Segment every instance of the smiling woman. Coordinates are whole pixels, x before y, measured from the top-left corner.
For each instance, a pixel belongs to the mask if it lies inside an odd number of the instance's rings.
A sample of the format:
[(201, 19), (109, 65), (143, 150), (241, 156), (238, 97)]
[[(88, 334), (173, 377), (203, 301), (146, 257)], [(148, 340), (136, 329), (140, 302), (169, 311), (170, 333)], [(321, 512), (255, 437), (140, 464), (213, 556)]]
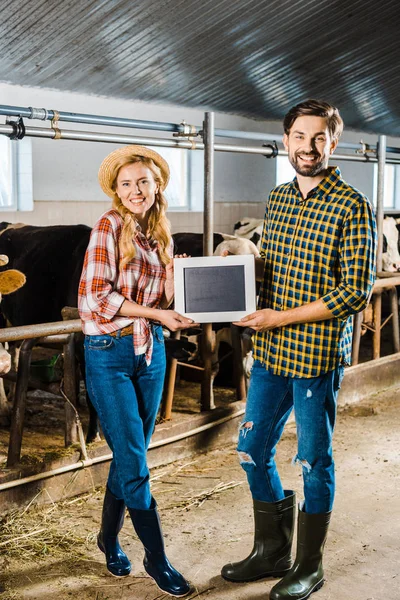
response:
[(113, 453), (103, 508), (102, 524), (97, 546), (105, 553), (108, 570), (116, 577), (129, 575), (131, 568), (130, 561), (119, 545), (118, 536), (127, 506), (136, 532), (145, 549), (144, 568), (164, 592), (177, 596), (187, 595), (191, 587), (181, 574), (173, 568), (166, 557), (156, 503), (151, 494), (146, 456), (162, 395), (166, 362), (162, 324), (175, 331), (193, 326), (193, 321), (167, 308), (173, 299), (173, 242), (165, 212), (167, 204), (163, 193), (168, 183), (170, 174), (167, 162), (155, 151), (145, 147), (132, 145), (116, 150), (104, 159), (99, 170), (99, 182), (104, 192), (113, 200), (112, 209), (103, 214), (93, 228), (85, 258), (79, 289), (79, 310), (85, 335), (86, 385), (92, 402), (98, 413), (106, 439)]

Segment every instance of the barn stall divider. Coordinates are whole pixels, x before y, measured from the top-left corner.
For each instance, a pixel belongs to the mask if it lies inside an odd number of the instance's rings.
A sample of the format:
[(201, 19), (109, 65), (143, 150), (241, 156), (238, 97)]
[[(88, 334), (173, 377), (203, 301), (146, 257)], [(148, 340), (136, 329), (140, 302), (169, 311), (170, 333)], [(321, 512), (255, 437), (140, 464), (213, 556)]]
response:
[[(227, 152), (263, 155), (266, 159), (278, 156), (287, 156), (287, 152), (277, 147), (275, 134), (215, 129), (213, 112), (206, 112), (202, 128), (183, 122), (179, 124), (72, 113), (37, 108), (0, 105), (0, 114), (7, 116), (6, 124), (0, 124), (0, 134), (15, 140), (21, 139), (25, 136), (41, 138), (83, 141), (106, 142), (116, 144), (137, 144), (173, 148), (204, 151), (204, 192), (203, 249), (204, 257), (212, 254), (214, 187), (214, 152)], [(385, 164), (400, 164), (400, 148), (386, 147), (386, 136), (380, 135), (376, 146), (344, 142), (339, 142), (339, 147), (354, 153), (335, 154), (333, 159), (378, 164), (377, 191), (377, 215), (378, 233), (377, 269), (379, 280), (374, 289), (373, 300), (375, 329), (373, 359), (378, 358), (380, 354), (381, 308), (381, 291), (388, 288), (392, 296), (392, 307), (397, 306), (396, 286), (398, 277), (391, 278), (382, 272), (383, 222), (383, 200)], [(213, 345), (212, 324), (204, 324), (201, 339), (201, 353), (203, 362), (200, 403), (202, 412), (215, 410), (213, 391), (213, 377), (211, 360)], [(61, 129), (59, 124), (63, 122), (153, 130), (172, 134), (173, 139), (121, 134)], [(163, 409), (165, 418), (169, 418), (171, 414), (177, 364), (176, 358), (170, 361)], [(240, 340), (234, 340), (236, 369), (239, 374), (236, 387), (237, 398), (240, 402), (245, 399), (246, 389), (243, 371), (240, 360)], [(358, 315), (355, 320), (353, 347), (353, 364), (357, 364), (362, 320)], [(231, 138), (262, 142), (264, 145), (223, 144), (214, 142), (216, 137)], [(23, 118), (51, 121), (51, 128), (32, 127), (25, 125)], [(398, 318), (392, 312), (393, 324), (398, 334), (393, 336), (395, 352), (399, 352), (398, 333)], [(10, 339), (18, 327), (0, 331), (0, 341)], [(80, 322), (59, 322), (64, 332), (66, 327), (77, 327), (72, 331), (80, 331)], [(92, 460), (85, 457), (75, 467), (87, 466)], [(16, 447), (11, 463), (19, 459), (20, 448)], [(51, 330), (52, 334), (40, 333), (39, 337), (45, 335), (53, 335), (59, 332)], [(18, 432), (19, 424), (14, 422), (13, 431)], [(241, 408), (234, 416), (238, 417), (244, 412)], [(205, 427), (212, 427), (213, 423), (207, 423)], [(186, 436), (195, 435), (188, 430)], [(18, 339), (29, 339), (33, 336)]]
[[(39, 343), (44, 340), (52, 341), (60, 341), (60, 338), (69, 337), (74, 334), (81, 331), (81, 322), (78, 318), (73, 320), (18, 327), (0, 330), (0, 343), (7, 341), (30, 340)], [(55, 475), (77, 470), (103, 462), (111, 461), (112, 457), (111, 453), (97, 457), (91, 458), (88, 455), (81, 427), (79, 427), (79, 442), (82, 458), (79, 462), (71, 464), (16, 480), (0, 483), (0, 491), (12, 488), (51, 477)], [(9, 455), (13, 456), (10, 464), (6, 466), (14, 466), (14, 452), (18, 449), (18, 459), (21, 447), (22, 437), (23, 415), (25, 409), (24, 396), (18, 397), (17, 393), (14, 408), (14, 412), (17, 418), (13, 420), (14, 426), (10, 433)], [(149, 448), (151, 449), (175, 442), (208, 430), (229, 420), (239, 417), (244, 413), (244, 409), (240, 409), (215, 421), (201, 425), (191, 430), (157, 441), (151, 442)], [(70, 429), (75, 425), (79, 425), (79, 417), (75, 409), (73, 416), (69, 413), (67, 417), (66, 429)], [(68, 340), (62, 339), (62, 341), (68, 344)]]

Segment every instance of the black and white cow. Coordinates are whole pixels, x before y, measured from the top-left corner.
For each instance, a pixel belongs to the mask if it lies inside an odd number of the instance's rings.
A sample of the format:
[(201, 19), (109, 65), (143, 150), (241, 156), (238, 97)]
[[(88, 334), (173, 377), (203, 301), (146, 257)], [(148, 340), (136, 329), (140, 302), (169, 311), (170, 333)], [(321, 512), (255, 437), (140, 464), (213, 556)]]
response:
[(396, 272), (400, 271), (399, 237), (400, 220), (389, 216), (386, 216), (383, 221), (383, 242), (382, 265), (383, 271), (392, 272)]
[[(232, 254), (237, 255), (252, 254), (256, 257), (260, 256), (258, 250), (254, 243), (245, 238), (241, 238), (235, 235), (231, 235), (222, 233), (213, 233), (213, 254), (220, 257), (225, 250)], [(180, 232), (173, 234), (174, 246), (174, 254), (185, 254), (195, 257), (203, 256), (203, 233)]]
[(244, 217), (234, 225), (234, 235), (242, 238), (246, 238), (252, 241), (257, 247), (259, 250), (260, 246), (264, 220), (260, 219), (247, 217)]

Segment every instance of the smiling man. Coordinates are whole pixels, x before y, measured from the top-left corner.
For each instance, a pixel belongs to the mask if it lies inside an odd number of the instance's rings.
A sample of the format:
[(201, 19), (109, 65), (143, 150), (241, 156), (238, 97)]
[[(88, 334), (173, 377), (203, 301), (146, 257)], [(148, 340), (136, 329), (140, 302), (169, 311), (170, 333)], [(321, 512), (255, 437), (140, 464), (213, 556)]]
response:
[[(364, 309), (368, 303), (375, 277), (376, 227), (372, 207), (365, 196), (342, 179), (338, 168), (328, 166), (328, 161), (344, 128), (338, 109), (324, 101), (308, 100), (292, 108), (285, 117), (283, 142), (296, 175), (292, 182), (279, 186), (271, 192), (266, 209), (261, 246), (262, 259), (257, 259), (257, 275), (261, 282), (258, 311), (243, 318), (237, 325), (254, 328), (254, 364), (251, 375), (245, 417), (240, 427), (238, 451), (241, 464), (246, 472), (253, 499), (255, 530), (253, 551), (244, 560), (223, 566), (222, 576), (231, 581), (242, 582), (267, 577), (284, 577), (271, 589), (270, 600), (305, 600), (324, 583), (322, 559), (334, 499), (335, 483), (332, 438), (335, 423), (337, 395), (346, 365), (350, 364), (352, 331), (352, 315)], [(299, 505), (296, 561), (291, 567), (291, 549), (295, 516), (295, 493), (282, 487), (275, 463), (275, 452), (285, 424), (294, 408), (297, 430), (297, 453), (294, 460), (303, 469), (304, 501)]]

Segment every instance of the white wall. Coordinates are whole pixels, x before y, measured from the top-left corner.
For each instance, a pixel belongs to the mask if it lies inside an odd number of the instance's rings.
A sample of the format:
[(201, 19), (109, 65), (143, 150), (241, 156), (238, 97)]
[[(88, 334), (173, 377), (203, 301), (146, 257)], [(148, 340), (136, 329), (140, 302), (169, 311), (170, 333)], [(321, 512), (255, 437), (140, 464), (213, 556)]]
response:
[[(91, 226), (101, 213), (109, 207), (109, 200), (102, 192), (97, 182), (97, 170), (103, 158), (118, 145), (98, 142), (79, 142), (32, 138), (33, 150), (33, 191), (35, 206), (34, 212), (0, 213), (0, 220), (38, 224), (62, 224), (85, 223)], [(216, 153), (215, 166), (215, 230), (231, 232), (234, 223), (243, 216), (263, 217), (265, 202), (269, 191), (275, 184), (275, 160), (254, 155), (250, 156), (227, 153)], [(31, 106), (70, 112), (75, 112), (178, 123), (184, 119), (188, 124), (201, 125), (204, 115), (203, 111), (174, 106), (129, 101), (11, 85), (0, 83), (0, 103), (24, 107)], [(278, 142), (282, 134), (282, 124), (277, 122), (257, 121), (235, 116), (216, 113), (215, 122), (217, 128), (276, 133)], [(372, 198), (373, 194), (373, 165), (345, 162), (338, 162), (345, 179)], [(202, 231), (202, 213), (172, 212), (169, 214), (174, 230)], [(133, 134), (131, 129), (115, 128), (62, 123), (60, 129), (74, 129)], [(346, 130), (343, 136), (344, 141), (376, 143), (377, 137)], [(135, 130), (134, 135), (159, 138), (163, 133), (153, 131)], [(51, 128), (49, 122), (25, 120), (27, 125)], [(388, 144), (400, 146), (400, 140), (391, 139)], [(199, 155), (197, 161), (202, 161), (202, 152), (196, 151)]]

